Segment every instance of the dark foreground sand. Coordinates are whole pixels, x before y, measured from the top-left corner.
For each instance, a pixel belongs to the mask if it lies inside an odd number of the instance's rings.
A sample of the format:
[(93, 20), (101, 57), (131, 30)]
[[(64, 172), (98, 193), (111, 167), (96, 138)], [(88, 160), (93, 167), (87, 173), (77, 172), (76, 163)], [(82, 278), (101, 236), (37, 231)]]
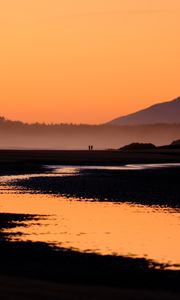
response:
[(137, 290), (120, 289), (116, 288), (111, 288), (100, 286), (70, 285), (60, 284), (49, 282), (37, 280), (18, 278), (14, 277), (0, 276), (0, 299), (3, 300), (53, 300), (57, 299), (64, 300), (101, 300), (107, 300), (111, 299), (116, 300), (150, 300), (154, 299), (165, 300), (178, 300), (180, 295), (172, 292), (155, 291)]

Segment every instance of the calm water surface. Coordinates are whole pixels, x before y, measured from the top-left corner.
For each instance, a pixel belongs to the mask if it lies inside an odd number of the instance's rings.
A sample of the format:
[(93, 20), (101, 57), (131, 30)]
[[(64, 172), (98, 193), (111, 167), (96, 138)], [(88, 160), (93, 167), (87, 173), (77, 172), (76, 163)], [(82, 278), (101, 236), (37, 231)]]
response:
[[(23, 234), (15, 237), (17, 240), (29, 241), (27, 240), (46, 242), (57, 246), (91, 252), (95, 252), (103, 254), (115, 254), (127, 256), (144, 257), (162, 263), (179, 266), (170, 267), (180, 269), (180, 210), (153, 206), (148, 206), (126, 203), (98, 202), (75, 199), (71, 199), (55, 195), (50, 195), (35, 193), (34, 194), (19, 190), (8, 185), (9, 181), (16, 180), (29, 177), (67, 175), (77, 176), (81, 167), (64, 167), (54, 166), (52, 172), (48, 174), (0, 177), (0, 208), (1, 212), (26, 214), (47, 215), (47, 218), (41, 218), (37, 221), (27, 221), (27, 227), (19, 227), (9, 230), (9, 232), (20, 232)], [(145, 165), (138, 165), (139, 168), (145, 168)], [(112, 170), (120, 167), (108, 167)], [(129, 168), (137, 168), (137, 166), (131, 166)], [(155, 166), (147, 165), (151, 168)], [(96, 167), (88, 167), (91, 169)], [(99, 167), (103, 169), (107, 167)]]

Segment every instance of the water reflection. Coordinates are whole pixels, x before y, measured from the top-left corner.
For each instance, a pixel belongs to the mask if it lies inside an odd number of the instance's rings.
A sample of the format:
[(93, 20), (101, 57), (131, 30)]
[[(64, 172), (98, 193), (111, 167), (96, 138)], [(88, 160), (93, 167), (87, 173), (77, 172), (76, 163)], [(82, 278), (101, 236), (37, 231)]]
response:
[(151, 207), (140, 205), (124, 203), (108, 203), (77, 201), (80, 199), (68, 199), (64, 197), (51, 195), (23, 193), (12, 187), (10, 189), (7, 185), (2, 188), (0, 195), (0, 206), (1, 212), (10, 213), (43, 215), (47, 215), (50, 217), (38, 219), (38, 223), (28, 220), (26, 227), (18, 227), (8, 230), (13, 233), (22, 232), (21, 236), (15, 237), (21, 240), (41, 241), (67, 248), (77, 249), (81, 251), (86, 251), (97, 252), (103, 254), (116, 254), (128, 256), (145, 257), (163, 263), (180, 264), (180, 243), (179, 239), (180, 227), (180, 209), (171, 209), (154, 206)]
[(180, 163), (164, 163), (160, 164), (131, 164), (116, 166), (78, 166), (54, 165), (47, 165), (46, 167), (53, 171), (54, 174), (58, 174), (69, 175), (78, 174), (82, 171), (101, 170), (107, 171), (130, 170), (141, 170), (156, 169), (169, 168), (173, 168), (180, 167)]

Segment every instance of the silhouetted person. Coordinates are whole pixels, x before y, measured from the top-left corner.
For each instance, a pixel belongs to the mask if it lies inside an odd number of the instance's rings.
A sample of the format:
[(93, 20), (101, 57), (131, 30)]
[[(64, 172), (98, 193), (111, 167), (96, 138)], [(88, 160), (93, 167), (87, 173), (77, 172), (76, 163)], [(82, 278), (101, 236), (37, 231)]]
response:
[(91, 145), (91, 150), (93, 150), (93, 145)]
[(90, 152), (91, 149), (91, 146), (89, 144), (88, 148)]

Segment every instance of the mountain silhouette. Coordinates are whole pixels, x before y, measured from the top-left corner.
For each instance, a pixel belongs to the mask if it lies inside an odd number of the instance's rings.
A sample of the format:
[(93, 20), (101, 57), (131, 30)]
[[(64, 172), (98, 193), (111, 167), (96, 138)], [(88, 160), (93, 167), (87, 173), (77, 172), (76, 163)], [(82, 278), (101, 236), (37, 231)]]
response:
[(128, 115), (116, 118), (109, 122), (108, 123), (108, 124), (115, 125), (136, 125), (157, 124), (173, 124), (177, 123), (180, 124), (180, 97), (168, 102), (159, 103), (142, 110), (136, 112)]

